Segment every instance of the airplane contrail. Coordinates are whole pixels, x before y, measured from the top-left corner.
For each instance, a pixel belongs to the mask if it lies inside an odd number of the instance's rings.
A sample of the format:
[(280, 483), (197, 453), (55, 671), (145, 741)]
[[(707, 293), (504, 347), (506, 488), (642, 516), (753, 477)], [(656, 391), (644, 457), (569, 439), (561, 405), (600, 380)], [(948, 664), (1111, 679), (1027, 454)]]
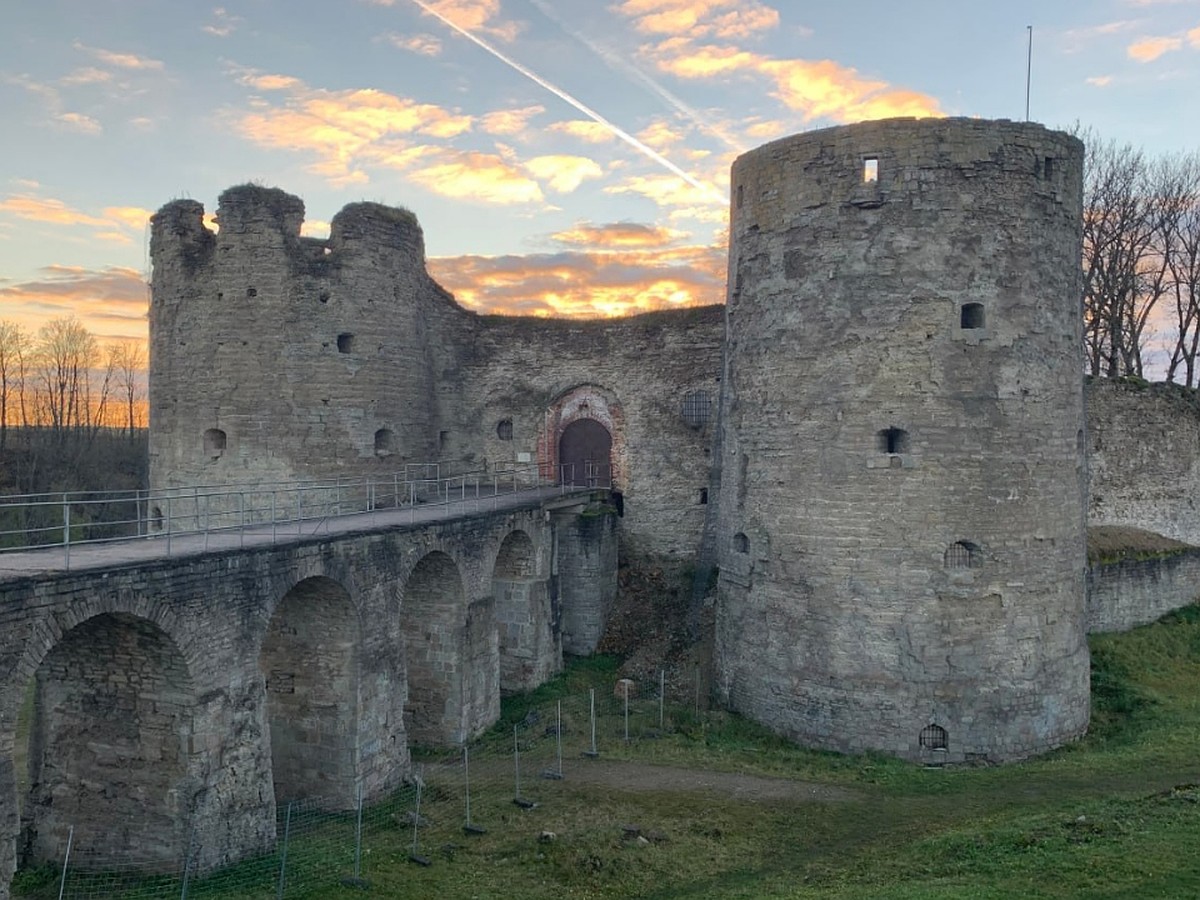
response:
[(707, 121), (699, 111), (670, 91), (611, 48), (578, 31), (563, 20), (546, 0), (529, 0), (531, 4), (569, 36), (580, 42), (598, 56), (610, 67), (637, 81), (662, 100), (672, 109), (694, 123), (697, 127), (721, 140), (728, 148), (743, 154), (748, 148), (724, 129)]
[(714, 201), (724, 205), (728, 200), (713, 187), (690, 175), (674, 163), (585, 104), (507, 55), (483, 39), (463, 28), (421, 0), (411, 0), (417, 6), (510, 67), (561, 99), (595, 122), (606, 128), (614, 135), (700, 191)]

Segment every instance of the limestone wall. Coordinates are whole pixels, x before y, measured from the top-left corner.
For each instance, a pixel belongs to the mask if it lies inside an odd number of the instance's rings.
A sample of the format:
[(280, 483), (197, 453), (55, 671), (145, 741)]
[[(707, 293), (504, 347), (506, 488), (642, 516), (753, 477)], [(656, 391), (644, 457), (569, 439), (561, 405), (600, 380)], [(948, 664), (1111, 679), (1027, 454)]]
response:
[(1194, 391), (1171, 385), (1092, 378), (1087, 385), (1090, 484), (1088, 517), (1090, 525), (1123, 525), (1147, 530), (1191, 544), (1200, 544), (1200, 517), (1197, 506), (1200, 489), (1200, 407)]
[(1200, 600), (1200, 549), (1191, 549), (1140, 559), (1127, 559), (1106, 563), (1095, 563), (1088, 567), (1087, 628), (1089, 633), (1123, 631), (1152, 622), (1169, 612)]
[[(279, 190), (244, 185), (222, 193), (217, 213), (218, 234), (204, 228), (200, 203), (175, 200), (153, 217), (150, 382), (150, 479), (153, 490), (175, 485), (250, 483), (298, 478), (385, 475), (410, 462), (441, 462), (448, 473), (506, 470), (516, 463), (539, 464), (547, 477), (556, 477), (561, 431), (579, 419), (594, 419), (612, 433), (614, 482), (627, 500), (623, 534), (631, 551), (677, 555), (694, 553), (702, 525), (723, 331), (721, 307), (582, 323), (474, 315), (458, 306), (426, 273), (422, 232), (411, 213), (374, 204), (351, 204), (334, 217), (328, 241), (300, 238), (303, 202)], [(685, 402), (708, 421), (684, 421)]]
[(774, 142), (740, 157), (733, 167), (727, 359), (723, 381), (718, 545), (721, 571), (716, 642), (718, 690), (732, 707), (806, 744), (847, 751), (871, 748), (908, 758), (1011, 759), (1039, 752), (1083, 733), (1088, 717), (1088, 657), (1084, 631), (1084, 422), (1079, 360), (1081, 317), (1078, 296), (1082, 147), (1076, 139), (1034, 125), (970, 120), (891, 120), (812, 132)]
[[(555, 524), (539, 504), (525, 509), (364, 534), (295, 538), (290, 542), (90, 571), (50, 572), (35, 578), (3, 579), (0, 613), (0, 895), (4, 894), (19, 852), (26, 862), (59, 860), (69, 826), (74, 826), (77, 849), (113, 856), (135, 846), (174, 867), (190, 834), (205, 855), (195, 863), (206, 871), (267, 849), (275, 843), (275, 802), (308, 796), (352, 806), (359, 784), (368, 800), (394, 788), (407, 771), (409, 739), (421, 725), (426, 742), (452, 745), (490, 725), (498, 716), (501, 671), (522, 672), (528, 688), (561, 668), (560, 620), (573, 606), (604, 595), (615, 573), (612, 515), (595, 517), (595, 535)], [(28, 793), (19, 799), (13, 763), (18, 714), (30, 684), (35, 684), (35, 714), (30, 727)], [(591, 586), (551, 571), (556, 547), (566, 556), (606, 559), (614, 571)], [(521, 611), (509, 595), (504, 618), (525, 626), (517, 640), (500, 644), (496, 584), (525, 580), (532, 608)], [(435, 660), (411, 652), (410, 631), (418, 647), (438, 650)], [(556, 515), (577, 518), (558, 500)], [(549, 600), (553, 594), (561, 605), (552, 618)]]

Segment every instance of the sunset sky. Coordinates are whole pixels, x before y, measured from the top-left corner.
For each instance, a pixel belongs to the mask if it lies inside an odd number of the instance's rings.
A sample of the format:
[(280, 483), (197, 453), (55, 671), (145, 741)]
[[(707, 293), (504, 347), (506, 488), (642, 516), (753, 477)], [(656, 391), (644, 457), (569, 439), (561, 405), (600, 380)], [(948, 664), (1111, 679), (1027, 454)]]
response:
[(551, 315), (609, 315), (722, 300), (729, 164), (740, 153), (781, 135), (873, 117), (938, 114), (1022, 119), (1025, 112), (1027, 25), (1033, 25), (1032, 119), (1054, 127), (1084, 125), (1157, 154), (1200, 148), (1200, 0), (912, 0), (323, 0), (228, 0), (223, 4), (155, 0), (12, 0), (0, 38), (0, 107), (6, 120), (0, 160), (0, 315), (33, 330), (48, 319), (72, 313), (103, 338), (145, 337), (148, 215), (171, 198), (194, 197), (211, 213), (223, 188), (249, 181), (282, 188), (306, 200), (309, 234), (323, 236), (335, 211), (362, 199), (409, 207), (423, 224), (432, 273), (470, 309)]

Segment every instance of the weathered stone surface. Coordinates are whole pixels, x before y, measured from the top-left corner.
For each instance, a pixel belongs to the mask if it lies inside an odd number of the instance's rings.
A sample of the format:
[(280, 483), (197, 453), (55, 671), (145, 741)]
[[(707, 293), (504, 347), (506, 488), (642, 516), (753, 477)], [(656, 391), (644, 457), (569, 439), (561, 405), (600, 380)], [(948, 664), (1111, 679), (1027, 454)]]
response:
[[(1082, 147), (1074, 138), (1026, 123), (892, 120), (813, 132), (774, 142), (740, 157), (734, 165), (726, 365), (722, 386), (718, 547), (721, 563), (716, 649), (719, 693), (731, 706), (806, 744), (846, 751), (874, 749), (916, 760), (944, 741), (943, 758), (1013, 759), (1042, 751), (1082, 734), (1088, 718), (1088, 655), (1083, 626), (1085, 461), (1078, 297)], [(878, 159), (878, 181), (863, 181), (864, 159)]]
[[(594, 599), (590, 585), (555, 575), (561, 560), (607, 554), (612, 514), (588, 515), (589, 529), (574, 527), (585, 504), (556, 499), (553, 516), (539, 504), (455, 520), (339, 536), (287, 537), (290, 542), (105, 569), (54, 573), (0, 581), (0, 887), (5, 891), (18, 857), (29, 862), (58, 859), (72, 825), (77, 849), (117, 860), (130, 851), (175, 867), (190, 837), (200, 849), (202, 870), (221, 866), (274, 845), (276, 802), (315, 796), (349, 809), (360, 786), (367, 800), (392, 789), (408, 773), (409, 741), (450, 745), (479, 733), (498, 718), (502, 671), (529, 688), (560, 670), (563, 638), (548, 599), (556, 597), (563, 610)], [(12, 764), (18, 713), (31, 682), (35, 689), (28, 776), (17, 777)], [(504, 593), (503, 614), (520, 627), (501, 645), (496, 592)], [(580, 548), (597, 522), (599, 551)]]
[[(368, 203), (351, 204), (334, 217), (328, 241), (299, 237), (304, 203), (278, 190), (247, 185), (229, 189), (220, 197), (215, 236), (202, 223), (203, 208), (193, 201), (173, 201), (154, 215), (151, 245), (154, 274), (150, 319), (150, 478), (153, 489), (179, 485), (250, 483), (308, 477), (380, 475), (401, 470), (406, 463), (442, 462), (447, 470), (502, 473), (521, 463), (535, 464), (549, 478), (557, 473), (562, 432), (580, 419), (601, 423), (612, 435), (611, 477), (626, 499), (622, 537), (630, 553), (682, 556), (695, 553), (705, 513), (713, 405), (720, 369), (723, 317), (720, 306), (585, 323), (476, 315), (458, 306), (426, 273), (421, 227), (409, 212)], [(702, 415), (684, 419), (684, 400)]]
[(1196, 506), (1200, 489), (1200, 405), (1193, 390), (1172, 385), (1091, 378), (1087, 386), (1090, 483), (1088, 518), (1090, 525), (1119, 525), (1136, 527), (1192, 544), (1200, 544), (1200, 512)]
[(1091, 564), (1088, 569), (1087, 588), (1087, 629), (1089, 633), (1123, 631), (1152, 622), (1169, 612), (1200, 600), (1200, 549), (1188, 549), (1140, 559), (1127, 559)]

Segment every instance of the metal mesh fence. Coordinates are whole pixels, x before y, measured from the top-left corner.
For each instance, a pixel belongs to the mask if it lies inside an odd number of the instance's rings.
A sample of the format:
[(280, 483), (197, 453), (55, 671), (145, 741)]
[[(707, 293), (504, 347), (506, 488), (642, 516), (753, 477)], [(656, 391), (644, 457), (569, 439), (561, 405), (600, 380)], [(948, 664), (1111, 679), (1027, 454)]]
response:
[(278, 800), (275, 847), (269, 852), (216, 870), (201, 870), (196, 861), (208, 858), (194, 834), (179, 859), (171, 861), (139, 859), (135, 848), (120, 856), (77, 852), (73, 833), (55, 864), (17, 874), (13, 897), (36, 898), (260, 898), (323, 897), (340, 888), (368, 887), (378, 876), (399, 866), (473, 865), (468, 842), (509, 826), (525, 811), (577, 802), (579, 785), (587, 783), (592, 762), (613, 751), (635, 758), (648, 741), (704, 721), (698, 677), (670, 683), (661, 672), (656, 678), (636, 683), (622, 679), (605, 691), (597, 689), (511, 712), (483, 736), (450, 750), (414, 748), (409, 779), (383, 797), (359, 798), (352, 810), (333, 798), (311, 797)]

